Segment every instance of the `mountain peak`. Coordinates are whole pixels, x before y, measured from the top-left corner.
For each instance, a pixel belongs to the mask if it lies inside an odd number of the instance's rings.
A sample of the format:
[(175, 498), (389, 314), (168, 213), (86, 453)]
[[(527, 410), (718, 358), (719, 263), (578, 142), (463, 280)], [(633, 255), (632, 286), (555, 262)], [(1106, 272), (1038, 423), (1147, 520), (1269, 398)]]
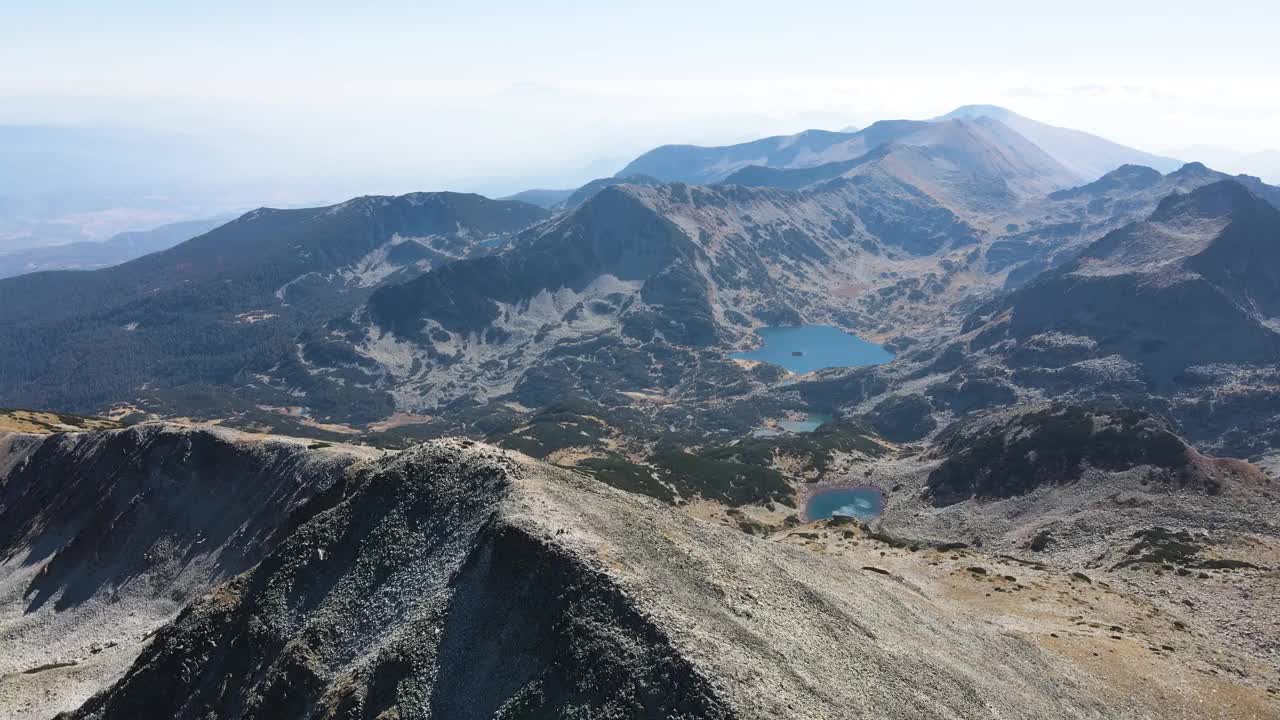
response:
[(1159, 172), (1147, 166), (1129, 163), (1121, 165), (1103, 177), (1122, 178), (1140, 178), (1145, 179), (1153, 177), (1157, 178), (1161, 177)]
[(1001, 120), (1019, 116), (1011, 110), (991, 104), (971, 104), (962, 106), (940, 117), (939, 119), (965, 119), (990, 118)]
[(571, 193), (561, 204), (566, 209), (576, 208), (607, 188), (623, 184), (632, 185), (652, 186), (662, 184), (661, 180), (651, 176), (637, 173), (624, 176), (620, 174), (612, 177), (595, 179), (589, 182)]
[(1221, 180), (1198, 188), (1189, 193), (1175, 193), (1162, 200), (1150, 217), (1153, 222), (1165, 222), (1179, 217), (1214, 218), (1224, 217), (1249, 207), (1260, 201), (1247, 188), (1233, 180)]
[(1036, 190), (1056, 189), (1092, 181), (1124, 164), (1142, 164), (1168, 173), (1181, 163), (1129, 148), (1090, 134), (1037, 122), (1006, 108), (987, 104), (964, 105), (942, 116), (928, 120), (879, 120), (856, 132), (808, 130), (792, 135), (771, 137), (720, 147), (673, 145), (659, 147), (642, 154), (617, 173), (616, 177), (644, 174), (666, 181), (680, 181), (695, 184), (709, 184), (725, 180), (737, 171), (752, 166), (786, 170), (811, 168), (855, 159), (888, 142), (921, 145), (940, 145), (947, 130), (965, 130), (971, 134), (984, 132), (1000, 134), (1006, 145), (1028, 151), (1061, 166), (1056, 187), (1043, 187)]
[(1165, 176), (1158, 171), (1145, 165), (1124, 164), (1094, 181), (1085, 185), (1049, 194), (1050, 200), (1063, 200), (1083, 196), (1099, 196), (1115, 190), (1133, 191), (1151, 187), (1160, 182)]
[(1028, 118), (1003, 107), (979, 104), (963, 106), (936, 119), (940, 120), (963, 119), (987, 119), (999, 121), (1026, 138), (1076, 174), (1084, 181), (1094, 180), (1124, 164), (1137, 164), (1152, 167), (1162, 172), (1174, 170), (1180, 163), (1173, 159), (1161, 157), (1130, 148), (1082, 131), (1059, 127)]
[(1192, 161), (1184, 164), (1177, 169), (1169, 173), (1168, 176), (1175, 179), (1188, 180), (1193, 180), (1203, 178), (1216, 177), (1220, 174), (1214, 171), (1201, 162), (1197, 161)]
[(1220, 178), (1226, 178), (1225, 174), (1217, 172), (1203, 163), (1194, 160), (1193, 163), (1186, 163), (1166, 176), (1173, 180), (1197, 185), (1215, 181)]

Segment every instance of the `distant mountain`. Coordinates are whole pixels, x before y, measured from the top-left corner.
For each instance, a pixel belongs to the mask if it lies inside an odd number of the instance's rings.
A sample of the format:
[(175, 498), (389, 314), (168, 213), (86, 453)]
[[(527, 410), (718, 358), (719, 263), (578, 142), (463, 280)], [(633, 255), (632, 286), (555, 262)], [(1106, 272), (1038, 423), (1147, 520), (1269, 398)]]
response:
[[(105, 402), (136, 397), (139, 390), (192, 385), (233, 385), (252, 372), (270, 369), (301, 333), (357, 306), (380, 284), (415, 276), (438, 263), (492, 251), (492, 246), (546, 217), (546, 211), (527, 204), (452, 193), (421, 193), (397, 197), (364, 196), (332, 207), (295, 210), (260, 209), (173, 248), (106, 269), (89, 272), (46, 272), (0, 280), (0, 304), (7, 320), (0, 329), (0, 406), (93, 407)], [(364, 393), (331, 400), (358, 412), (362, 402), (380, 402)]]
[(1101, 176), (1125, 164), (1144, 165), (1163, 172), (1171, 171), (1182, 165), (1180, 161), (1133, 149), (1082, 131), (1058, 127), (1035, 121), (1003, 108), (990, 105), (965, 105), (938, 119), (969, 119), (988, 118), (997, 120), (1024, 136), (1078, 176), (1090, 180)]
[(1189, 163), (1165, 175), (1149, 167), (1125, 165), (1088, 184), (1055, 192), (1024, 205), (1005, 230), (986, 250), (988, 272), (999, 273), (1009, 269), (1006, 286), (1013, 287), (1029, 281), (1042, 271), (1069, 261), (1088, 243), (1130, 222), (1144, 218), (1165, 198), (1174, 193), (1188, 193), (1206, 185), (1226, 180), (1233, 180), (1280, 208), (1280, 189), (1248, 176), (1231, 176), (1211, 169), (1200, 163)]
[(724, 179), (723, 183), (798, 189), (839, 177), (883, 173), (919, 189), (954, 209), (969, 208), (988, 211), (1074, 185), (1080, 179), (1027, 140), (997, 121), (981, 118), (976, 120), (959, 120), (922, 124), (898, 141), (885, 143), (854, 159), (801, 168), (776, 168), (754, 165), (737, 170)]
[(661, 180), (703, 184), (720, 181), (738, 169), (753, 165), (780, 168), (810, 167), (860, 157), (881, 144), (897, 141), (926, 128), (928, 123), (904, 120), (879, 121), (863, 130), (854, 133), (808, 130), (792, 136), (779, 136), (723, 147), (704, 147), (688, 145), (671, 145), (659, 147), (640, 156), (617, 173), (617, 177), (647, 175)]
[(648, 175), (662, 180), (703, 184), (723, 181), (735, 172), (751, 166), (780, 169), (803, 169), (854, 160), (889, 142), (912, 146), (932, 146), (947, 141), (937, 137), (937, 126), (953, 121), (996, 121), (1023, 139), (1015, 142), (1007, 133), (996, 156), (989, 157), (987, 164), (1045, 163), (1043, 158), (1025, 154), (1024, 147), (1036, 146), (1035, 156), (1046, 155), (1061, 168), (1050, 174), (1057, 178), (1070, 177), (1061, 186), (1088, 182), (1124, 164), (1141, 164), (1167, 173), (1181, 165), (1178, 161), (1129, 148), (1087, 133), (1044, 124), (995, 106), (967, 105), (932, 121), (893, 120), (877, 122), (861, 130), (830, 131), (808, 130), (795, 135), (771, 137), (734, 145), (718, 147), (675, 145), (661, 146), (636, 158), (619, 172), (617, 176)]
[[(449, 264), (406, 283), (389, 286), (373, 293), (368, 306), (375, 324), (405, 338), (416, 337), (431, 346), (430, 329), (438, 327), (441, 333), (507, 335), (508, 331), (491, 332), (491, 324), (507, 315), (503, 307), (521, 308), (542, 293), (570, 292), (578, 295), (599, 284), (602, 277), (614, 278), (619, 288), (646, 282), (663, 272), (684, 272), (701, 251), (673, 225), (662, 220), (630, 193), (620, 191), (597, 194), (593, 202), (510, 253)], [(705, 307), (699, 315), (711, 314)]]
[(615, 185), (624, 184), (644, 186), (656, 186), (664, 184), (662, 181), (650, 176), (637, 174), (638, 175), (618, 176), (592, 180), (576, 190), (561, 203), (560, 207), (571, 209), (577, 207), (605, 188)]
[[(570, 212), (527, 233), (508, 252), (445, 264), (415, 279), (377, 289), (361, 312), (330, 324), (325, 343), (334, 345), (327, 361), (293, 362), (269, 373), (273, 387), (299, 387), (342, 371), (346, 387), (363, 386), (392, 394), (405, 412), (433, 412), (452, 403), (515, 401), (533, 408), (559, 398), (586, 395), (613, 406), (632, 402), (623, 393), (659, 389), (703, 395), (751, 373), (728, 359), (722, 348), (748, 337), (754, 325), (812, 320), (858, 325), (868, 321), (862, 313), (947, 292), (947, 283), (959, 267), (943, 268), (939, 256), (966, 252), (979, 241), (975, 230), (929, 196), (890, 178), (879, 176), (838, 181), (806, 194), (759, 188), (624, 184), (605, 187)], [(889, 278), (899, 264), (937, 268), (927, 293), (903, 288), (849, 301), (841, 293), (879, 277)]]
[[(1195, 162), (1167, 174), (1131, 164), (1086, 181), (998, 119), (879, 122), (857, 133), (816, 135), (764, 143), (774, 162), (803, 164), (796, 167), (741, 166), (718, 184), (694, 185), (642, 174), (598, 179), (547, 208), (449, 193), (359, 198), (327, 208), (256, 211), (189, 242), (111, 269), (86, 273), (43, 273), (0, 281), (0, 302), (18, 321), (0, 325), (0, 404), (99, 413), (115, 402), (131, 402), (149, 412), (217, 417), (246, 426), (288, 427), (290, 432), (358, 433), (410, 422), (418, 435), (471, 432), (542, 455), (621, 434), (653, 444), (669, 433), (737, 432), (771, 407), (793, 410), (800, 401), (840, 406), (904, 442), (937, 429), (935, 414), (967, 412), (1039, 391), (1012, 379), (1000, 343), (1036, 344), (1017, 335), (963, 351), (993, 376), (908, 382), (917, 398), (883, 398), (897, 387), (883, 369), (819, 395), (767, 395), (783, 369), (733, 360), (732, 352), (755, 346), (761, 326), (825, 324), (858, 333), (901, 355), (892, 367), (930, 373), (908, 357), (966, 332), (966, 318), (1041, 274), (1070, 266), (1099, 238), (1152, 214), (1166, 197), (1190, 193), (1227, 177)], [(1236, 184), (1277, 203), (1280, 190), (1242, 176)], [(938, 361), (957, 374), (963, 364), (954, 354)], [(748, 155), (712, 157), (727, 168)], [(825, 153), (846, 159), (804, 166)], [(567, 432), (568, 416), (583, 429)]]
[(664, 182), (646, 175), (630, 175), (599, 178), (588, 182), (578, 188), (565, 190), (530, 190), (515, 194), (506, 199), (528, 202), (550, 210), (559, 210), (575, 208), (606, 187), (623, 184), (656, 186)]
[(1164, 386), (1189, 367), (1219, 363), (1273, 364), (1280, 361), (1280, 211), (1234, 180), (1209, 184), (1186, 194), (1174, 194), (1164, 199), (1148, 218), (1115, 231), (1087, 247), (1077, 259), (978, 312), (969, 325), (975, 329), (989, 322), (972, 344), (975, 348), (990, 348), (1005, 337), (1021, 342), (1049, 334), (1081, 338), (1100, 356), (1117, 354), (1141, 369), (1152, 384)]
[[(297, 417), (368, 424), (397, 412), (446, 407), (465, 408), (508, 396), (535, 408), (578, 392), (616, 403), (630, 403), (620, 392), (678, 386), (701, 396), (777, 369), (750, 370), (727, 359), (723, 346), (750, 338), (753, 325), (814, 320), (859, 327), (880, 311), (943, 293), (957, 267), (942, 264), (941, 254), (969, 252), (979, 233), (931, 197), (892, 178), (876, 176), (834, 184), (810, 195), (763, 189), (610, 184), (559, 217), (531, 205), (449, 193), (360, 198), (328, 208), (255, 211), (187, 243), (113, 268), (85, 273), (47, 272), (0, 281), (0, 303), (13, 321), (0, 326), (0, 404), (100, 410), (115, 402), (135, 402), (161, 413), (191, 412), (253, 424)], [(866, 283), (891, 284), (899, 263), (938, 270), (925, 292), (911, 283), (850, 301), (846, 293)], [(902, 318), (919, 318), (904, 305)]]
[[(966, 276), (986, 278), (989, 297), (968, 307), (964, 321), (901, 353), (892, 364), (832, 372), (785, 389), (864, 421), (887, 437), (904, 442), (926, 439), (957, 417), (985, 409), (1049, 400), (1127, 407), (1170, 418), (1198, 448), (1236, 457), (1250, 457), (1280, 445), (1280, 375), (1280, 214), (1275, 201), (1277, 189), (1250, 178), (1232, 178), (1193, 162), (1167, 175), (1137, 166), (1125, 166), (1094, 182), (1021, 207), (1023, 222), (981, 243)], [(1002, 276), (1011, 292), (993, 291)], [(980, 298), (983, 290), (972, 288), (968, 300)]]
[(1241, 173), (1256, 176), (1269, 184), (1280, 184), (1280, 150), (1270, 149), (1251, 152), (1243, 152), (1227, 148), (1204, 145), (1196, 145), (1174, 150), (1173, 154), (1198, 161), (1230, 173)]
[[(1014, 269), (1059, 266), (1095, 238), (1152, 210), (1164, 194), (1216, 182), (1221, 175), (1195, 164), (1168, 175), (1130, 166), (1092, 183), (1038, 197), (1027, 196), (1062, 168), (995, 120), (935, 122), (916, 129), (934, 145), (883, 144), (830, 178), (795, 189), (741, 185), (617, 184), (611, 178), (581, 190), (582, 204), (557, 214), (527, 204), (445, 193), (361, 198), (324, 209), (256, 211), (183, 245), (111, 269), (87, 273), (43, 273), (0, 281), (0, 299), (19, 321), (0, 329), (0, 404), (99, 411), (111, 402), (145, 400), (160, 413), (186, 408), (227, 417), (263, 412), (364, 425), (403, 412), (481, 421), (468, 410), (510, 403), (537, 409), (564, 397), (589, 397), (610, 407), (629, 407), (632, 393), (668, 392), (709, 401), (733, 386), (743, 393), (770, 372), (731, 363), (727, 350), (749, 345), (758, 326), (821, 322), (884, 337), (952, 332), (979, 301), (986, 300)], [(791, 177), (821, 171), (752, 169)], [(1023, 224), (1002, 222), (1015, 210)]]
[(166, 249), (211, 230), (226, 222), (229, 218), (199, 220), (168, 224), (150, 230), (120, 233), (103, 242), (82, 242), (26, 249), (0, 255), (0, 278), (47, 270), (92, 270), (116, 265), (150, 253)]
[(575, 192), (575, 189), (529, 189), (500, 199), (523, 202), (547, 209), (551, 209), (562, 203)]

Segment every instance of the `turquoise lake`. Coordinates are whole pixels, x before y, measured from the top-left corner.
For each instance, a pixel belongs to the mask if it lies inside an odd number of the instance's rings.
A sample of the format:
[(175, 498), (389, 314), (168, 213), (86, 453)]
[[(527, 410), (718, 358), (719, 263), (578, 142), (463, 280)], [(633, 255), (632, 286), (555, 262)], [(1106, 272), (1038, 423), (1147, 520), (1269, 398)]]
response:
[(773, 327), (760, 328), (757, 332), (764, 342), (763, 346), (755, 350), (732, 354), (733, 358), (766, 362), (781, 366), (795, 373), (802, 374), (825, 368), (871, 365), (889, 362), (895, 356), (888, 350), (831, 326), (809, 325), (805, 326)]
[(817, 491), (811, 495), (806, 504), (805, 515), (808, 521), (830, 518), (837, 515), (854, 517), (863, 520), (869, 520), (879, 515), (884, 510), (884, 497), (880, 488), (868, 487), (840, 487)]
[(780, 421), (776, 424), (782, 429), (794, 433), (802, 433), (811, 432), (831, 420), (830, 415), (814, 414), (809, 414), (804, 420), (790, 421)]

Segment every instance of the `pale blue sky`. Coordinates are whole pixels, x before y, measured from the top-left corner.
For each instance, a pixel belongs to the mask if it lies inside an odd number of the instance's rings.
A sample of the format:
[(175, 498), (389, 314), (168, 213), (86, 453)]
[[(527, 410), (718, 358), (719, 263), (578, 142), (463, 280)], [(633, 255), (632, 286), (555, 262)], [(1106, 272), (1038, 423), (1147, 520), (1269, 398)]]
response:
[(1154, 152), (1204, 143), (1248, 150), (1280, 146), (1280, 43), (1274, 42), (1280, 16), (1275, 2), (979, 2), (668, 2), (343, 2), (275, 3), (73, 2), (0, 2), (0, 123), (110, 124), (219, 135), (265, 148), (260, 161), (317, 171), (412, 176), (420, 183), (469, 182), (506, 174), (553, 183), (603, 173), (640, 150), (662, 142), (724, 142), (812, 127), (861, 126), (881, 117), (931, 117), (966, 103), (998, 103), (1040, 120), (1089, 130)]

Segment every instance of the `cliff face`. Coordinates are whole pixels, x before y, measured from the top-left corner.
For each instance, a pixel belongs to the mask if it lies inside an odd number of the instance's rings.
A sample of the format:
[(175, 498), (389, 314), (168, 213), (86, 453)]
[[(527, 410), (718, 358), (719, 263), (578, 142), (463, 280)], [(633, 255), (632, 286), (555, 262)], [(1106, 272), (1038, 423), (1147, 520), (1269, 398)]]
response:
[(296, 514), (310, 497), (331, 488), (343, 478), (346, 467), (361, 457), (358, 450), (309, 450), (306, 443), (219, 430), (147, 424), (129, 429), (86, 433), (0, 435), (0, 647), (0, 706), (21, 718), (28, 702), (50, 713), (74, 705), (127, 668), (145, 636), (173, 617), (189, 599), (257, 564), (302, 518)]
[(730, 714), (704, 678), (675, 650), (660, 628), (639, 613), (618, 588), (539, 532), (530, 532), (500, 517), (510, 506), (513, 478), (528, 471), (493, 452), (434, 443), (405, 454), (360, 477), (351, 495), (319, 501), (323, 509), (253, 571), (197, 601), (155, 639), (119, 686), (88, 704), (76, 717), (136, 717), (147, 712), (166, 717), (374, 717), (393, 709), (401, 716), (490, 717), (497, 711), (559, 715), (580, 711), (616, 715), (724, 717)]

